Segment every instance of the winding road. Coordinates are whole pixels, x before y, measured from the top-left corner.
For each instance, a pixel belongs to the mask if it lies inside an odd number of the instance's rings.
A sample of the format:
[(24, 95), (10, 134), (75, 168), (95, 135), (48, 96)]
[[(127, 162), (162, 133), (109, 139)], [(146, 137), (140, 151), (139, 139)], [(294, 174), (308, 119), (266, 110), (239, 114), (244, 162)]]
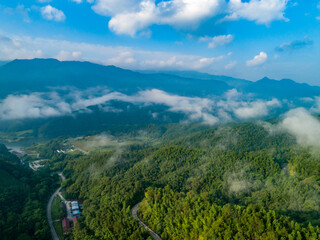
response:
[(150, 236), (155, 240), (162, 240), (159, 235), (158, 235), (151, 229), (139, 218), (137, 213), (139, 206), (142, 203), (140, 202), (134, 206), (131, 210), (131, 215), (134, 219), (138, 220), (140, 225), (145, 229), (148, 231), (149, 231)]
[[(52, 238), (52, 240), (60, 240), (58, 236), (54, 227), (51, 211), (52, 205), (54, 199), (59, 193), (62, 187), (60, 186), (51, 196), (48, 202), (47, 207), (47, 220), (49, 225)], [(66, 180), (65, 179), (64, 175), (61, 173), (57, 174), (59, 175), (62, 181)]]
[[(60, 186), (51, 196), (48, 202), (47, 207), (47, 218), (49, 225), (51, 233), (52, 240), (60, 240), (54, 227), (54, 220), (53, 222), (52, 217), (51, 210), (53, 201), (55, 197), (60, 195), (60, 192), (62, 187)], [(140, 202), (134, 206), (131, 210), (131, 216), (139, 222), (140, 226), (147, 230), (152, 238), (155, 240), (162, 240), (159, 235), (158, 235), (141, 220), (138, 216), (137, 212), (141, 202)], [(62, 181), (66, 180), (65, 179), (64, 175), (61, 173), (57, 174), (59, 175)]]

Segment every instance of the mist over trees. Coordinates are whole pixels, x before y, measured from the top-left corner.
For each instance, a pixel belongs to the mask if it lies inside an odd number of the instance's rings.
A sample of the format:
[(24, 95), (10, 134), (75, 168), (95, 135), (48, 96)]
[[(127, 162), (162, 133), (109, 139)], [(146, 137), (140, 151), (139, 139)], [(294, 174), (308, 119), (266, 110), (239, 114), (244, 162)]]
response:
[(186, 131), (179, 135), (174, 134), (181, 126), (166, 126), (159, 136), (161, 140), (159, 144), (135, 144), (124, 147), (121, 151), (99, 148), (93, 151), (87, 156), (80, 154), (76, 155), (53, 154), (50, 168), (65, 172), (67, 179), (63, 184), (66, 196), (84, 200), (84, 209), (79, 226), (73, 233), (74, 239), (147, 239), (148, 235), (130, 215), (130, 208), (141, 200), (143, 202), (139, 210), (140, 217), (165, 239), (198, 239), (223, 238), (223, 233), (233, 239), (319, 239), (320, 199), (319, 177), (320, 163), (319, 158), (309, 147), (297, 144), (295, 136), (283, 131), (273, 133), (263, 124), (257, 122), (226, 125), (202, 130)]

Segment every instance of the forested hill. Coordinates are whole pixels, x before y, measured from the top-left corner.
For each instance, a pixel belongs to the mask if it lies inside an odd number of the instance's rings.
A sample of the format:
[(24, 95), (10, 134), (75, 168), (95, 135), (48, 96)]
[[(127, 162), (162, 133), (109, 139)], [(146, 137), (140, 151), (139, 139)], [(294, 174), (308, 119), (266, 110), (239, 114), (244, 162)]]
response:
[(244, 207), (228, 204), (221, 206), (211, 203), (206, 195), (198, 195), (193, 192), (185, 193), (176, 193), (167, 187), (163, 189), (155, 189), (149, 188), (145, 194), (145, 198), (142, 203), (140, 209), (140, 215), (149, 226), (157, 231), (162, 233), (161, 235), (163, 239), (177, 240), (184, 239), (255, 239), (263, 240), (270, 239), (319, 239), (320, 235), (320, 229), (313, 227), (310, 223), (306, 228), (288, 218), (278, 214), (275, 211), (267, 210), (261, 205), (250, 205)]
[(37, 239), (46, 240), (50, 238), (48, 225), (46, 219), (46, 214), (45, 209), (47, 198), (54, 187), (54, 183), (48, 172), (43, 172), (33, 173), (29, 167), (21, 165), (19, 159), (14, 155), (10, 153), (4, 145), (0, 144), (0, 227), (0, 235), (3, 240), (11, 239), (26, 240)]
[[(84, 199), (83, 215), (80, 219), (80, 224), (73, 233), (74, 239), (78, 240), (95, 239), (147, 239), (148, 234), (143, 231), (130, 215), (130, 210), (136, 203), (143, 201), (139, 211), (140, 217), (156, 232), (164, 239), (226, 239), (225, 235), (230, 239), (319, 239), (320, 200), (319, 196), (320, 162), (319, 155), (313, 154), (308, 147), (298, 145), (294, 137), (286, 133), (282, 132), (272, 134), (259, 123), (242, 123), (191, 132), (184, 131), (176, 140), (171, 138), (180, 126), (164, 128), (157, 144), (150, 145), (150, 141), (128, 144), (118, 148), (99, 148), (92, 150), (89, 155), (75, 154), (54, 154), (51, 163), (52, 169), (63, 170), (67, 178), (64, 184), (67, 197)], [(44, 145), (43, 150), (53, 143)]]

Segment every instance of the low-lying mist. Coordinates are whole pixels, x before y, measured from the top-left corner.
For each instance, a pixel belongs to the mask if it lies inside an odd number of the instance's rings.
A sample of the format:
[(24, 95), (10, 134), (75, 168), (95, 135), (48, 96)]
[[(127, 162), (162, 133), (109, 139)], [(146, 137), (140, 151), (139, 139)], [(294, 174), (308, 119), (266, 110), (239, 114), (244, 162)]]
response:
[[(277, 113), (282, 112), (291, 107), (292, 103), (289, 105), (287, 101), (279, 100), (274, 98), (269, 100), (261, 99), (257, 99), (251, 96), (245, 96), (234, 89), (227, 92), (221, 97), (214, 96), (204, 98), (175, 95), (158, 89), (144, 90), (132, 95), (125, 94), (108, 90), (107, 88), (98, 87), (82, 91), (72, 88), (64, 88), (53, 90), (50, 92), (36, 92), (28, 94), (13, 94), (8, 96), (0, 101), (0, 120), (31, 119), (40, 119), (72, 115), (79, 113), (91, 113), (90, 107), (94, 106), (98, 106), (101, 111), (117, 113), (125, 111), (125, 109), (118, 109), (110, 106), (111, 102), (115, 101), (131, 103), (141, 107), (162, 105), (168, 107), (168, 111), (172, 112), (185, 114), (187, 121), (194, 121), (201, 122), (212, 125), (222, 122), (227, 122), (241, 120), (246, 120), (264, 118)], [(156, 111), (149, 114), (153, 118), (157, 118), (158, 114)], [(314, 104), (313, 108), (318, 107)]]
[(311, 147), (315, 148), (320, 147), (320, 120), (316, 116), (312, 114), (312, 112), (304, 108), (300, 107), (301, 108), (295, 108), (288, 111), (281, 116), (280, 122), (276, 124), (272, 124), (267, 122), (260, 122), (269, 132), (271, 134), (277, 134), (283, 132), (289, 133), (294, 136), (298, 144), (304, 146)]
[[(100, 132), (108, 131), (109, 127), (117, 124), (121, 127), (148, 124), (163, 124), (184, 122), (193, 123), (202, 123), (210, 126), (237, 121), (265, 120), (280, 117), (280, 124), (262, 123), (271, 132), (285, 131), (295, 136), (298, 143), (310, 146), (318, 146), (320, 133), (320, 123), (314, 115), (320, 110), (319, 98), (301, 99), (294, 101), (275, 99), (258, 99), (250, 95), (245, 95), (235, 89), (229, 90), (222, 96), (213, 96), (204, 98), (176, 95), (157, 89), (146, 90), (130, 95), (112, 91), (104, 87), (91, 88), (82, 91), (71, 87), (54, 88), (49, 92), (35, 92), (28, 94), (13, 94), (0, 101), (0, 120), (1, 126), (6, 126), (8, 122), (16, 123), (20, 131), (38, 127), (42, 132), (33, 133), (50, 136), (88, 134), (95, 131)], [(93, 146), (101, 145), (110, 140), (110, 136), (104, 135), (87, 142), (89, 150)], [(24, 120), (28, 120), (28, 125), (23, 129)], [(37, 126), (31, 122), (39, 122)], [(13, 131), (19, 131), (14, 127), (12, 127)], [(61, 126), (54, 131), (55, 126)], [(0, 127), (5, 131), (5, 127)]]

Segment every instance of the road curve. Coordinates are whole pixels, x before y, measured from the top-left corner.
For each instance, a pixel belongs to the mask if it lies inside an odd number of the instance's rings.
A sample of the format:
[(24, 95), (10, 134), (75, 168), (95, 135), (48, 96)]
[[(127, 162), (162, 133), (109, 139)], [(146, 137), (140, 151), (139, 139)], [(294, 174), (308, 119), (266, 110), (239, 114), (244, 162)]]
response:
[[(50, 229), (52, 240), (60, 240), (55, 230), (52, 218), (51, 210), (53, 201), (56, 196), (58, 195), (62, 187), (59, 187), (51, 196), (48, 202), (47, 207), (47, 219)], [(59, 175), (63, 182), (65, 179), (65, 178), (62, 173), (57, 174)]]
[(134, 206), (131, 210), (131, 215), (134, 219), (138, 220), (140, 225), (145, 229), (148, 231), (149, 231), (150, 236), (155, 240), (162, 240), (159, 235), (158, 235), (151, 229), (139, 218), (137, 213), (139, 206), (142, 203), (140, 202)]
[(59, 238), (55, 230), (53, 222), (51, 213), (52, 203), (55, 197), (57, 196), (61, 189), (61, 187), (59, 188), (54, 192), (50, 198), (48, 203), (47, 206), (47, 220), (50, 228), (52, 239), (53, 240), (59, 240)]

